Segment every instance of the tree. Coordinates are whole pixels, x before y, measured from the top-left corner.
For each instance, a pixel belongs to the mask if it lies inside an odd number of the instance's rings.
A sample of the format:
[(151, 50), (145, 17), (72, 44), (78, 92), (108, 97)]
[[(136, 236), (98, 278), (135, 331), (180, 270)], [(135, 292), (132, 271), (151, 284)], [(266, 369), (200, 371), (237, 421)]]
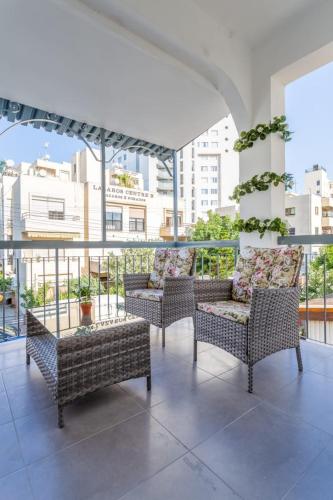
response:
[[(191, 239), (195, 241), (219, 240), (234, 240), (239, 238), (239, 233), (235, 228), (235, 222), (228, 216), (220, 216), (217, 212), (209, 211), (207, 221), (199, 218), (192, 231)], [(217, 276), (224, 278), (231, 276), (234, 269), (235, 253), (235, 249), (231, 248), (218, 248), (201, 249), (198, 251), (197, 266), (197, 274), (208, 274), (211, 276)]]
[(134, 188), (135, 186), (135, 184), (132, 176), (127, 172), (122, 172), (124, 173), (116, 174), (115, 173), (115, 178), (118, 179), (119, 183), (120, 186), (128, 188)]
[[(323, 298), (325, 291), (327, 296), (333, 296), (333, 245), (329, 245), (326, 247), (320, 249), (319, 255), (312, 260), (308, 265), (308, 299)], [(301, 291), (301, 300), (306, 301), (306, 291), (304, 286)]]

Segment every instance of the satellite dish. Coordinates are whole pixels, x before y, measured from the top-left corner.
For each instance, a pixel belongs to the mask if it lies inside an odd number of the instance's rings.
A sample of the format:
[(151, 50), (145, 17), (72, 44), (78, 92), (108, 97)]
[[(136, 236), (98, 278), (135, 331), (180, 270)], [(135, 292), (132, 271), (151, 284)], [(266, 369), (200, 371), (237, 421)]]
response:
[(46, 170), (45, 169), (41, 169), (39, 170), (39, 174), (41, 177), (45, 177), (47, 174)]

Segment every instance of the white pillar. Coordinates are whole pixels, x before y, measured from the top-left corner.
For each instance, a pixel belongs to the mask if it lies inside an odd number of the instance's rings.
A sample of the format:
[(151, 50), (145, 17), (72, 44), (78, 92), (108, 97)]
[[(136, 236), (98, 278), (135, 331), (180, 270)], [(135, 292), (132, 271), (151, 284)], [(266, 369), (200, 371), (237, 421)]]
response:
[[(263, 141), (258, 139), (251, 149), (247, 149), (240, 153), (240, 183), (245, 182), (255, 175), (260, 175), (266, 171), (270, 171), (282, 174), (285, 170), (285, 144), (278, 134), (271, 134)], [(273, 117), (284, 114), (284, 86), (277, 79), (269, 78), (258, 81), (254, 78), (253, 107), (253, 117), (252, 126), (254, 127), (259, 123), (268, 123)], [(240, 218), (247, 219), (254, 216), (260, 219), (279, 217), (284, 220), (284, 187), (281, 183), (278, 187), (271, 187), (268, 191), (252, 193), (241, 198), (240, 203)], [(269, 247), (276, 246), (279, 234), (275, 232), (267, 232), (261, 240), (257, 231), (252, 233), (240, 233), (240, 247), (247, 245), (263, 247)]]

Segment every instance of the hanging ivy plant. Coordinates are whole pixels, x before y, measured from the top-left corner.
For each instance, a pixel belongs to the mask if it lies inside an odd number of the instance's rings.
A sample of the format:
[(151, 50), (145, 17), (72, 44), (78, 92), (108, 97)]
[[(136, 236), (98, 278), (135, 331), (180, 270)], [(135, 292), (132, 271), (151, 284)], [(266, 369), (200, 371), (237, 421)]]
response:
[(242, 219), (237, 219), (235, 222), (235, 229), (241, 232), (252, 233), (250, 232), (258, 231), (260, 235), (262, 239), (266, 231), (270, 231), (277, 232), (282, 236), (288, 235), (287, 223), (280, 218), (268, 219), (261, 220), (255, 217), (252, 217), (246, 220)]
[(232, 196), (230, 196), (230, 200), (234, 200), (238, 203), (241, 197), (254, 192), (255, 191), (266, 191), (269, 189), (270, 185), (277, 186), (281, 183), (284, 184), (286, 189), (289, 189), (293, 187), (293, 178), (292, 174), (284, 173), (281, 175), (268, 171), (259, 176), (255, 175), (249, 180), (236, 186), (233, 192)]
[(267, 136), (272, 133), (278, 133), (282, 139), (286, 142), (290, 141), (292, 132), (288, 130), (288, 125), (286, 121), (286, 116), (282, 115), (283, 116), (275, 116), (272, 121), (267, 124), (259, 124), (254, 128), (248, 131), (241, 131), (239, 139), (235, 140), (234, 147), (234, 151), (241, 152), (248, 148), (252, 148), (255, 141), (259, 140), (265, 140)]

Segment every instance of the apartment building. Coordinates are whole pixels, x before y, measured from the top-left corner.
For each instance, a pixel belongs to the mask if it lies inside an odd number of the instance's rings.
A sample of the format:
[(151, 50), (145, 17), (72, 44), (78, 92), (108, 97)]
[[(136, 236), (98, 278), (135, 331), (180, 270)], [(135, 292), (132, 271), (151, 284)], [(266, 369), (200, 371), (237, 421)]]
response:
[[(81, 241), (86, 240), (101, 240), (102, 235), (101, 214), (101, 167), (89, 150), (85, 149), (74, 156), (71, 163), (57, 163), (44, 159), (38, 159), (33, 164), (23, 163), (11, 169), (6, 169), (0, 177), (1, 200), (1, 225), (3, 239), (28, 240), (32, 241), (47, 240)], [(173, 239), (173, 214), (172, 197), (160, 197), (157, 193), (145, 190), (142, 173), (124, 171), (122, 165), (114, 164), (106, 170), (106, 218), (107, 240), (165, 241)], [(54, 249), (29, 249), (14, 253), (10, 251), (5, 253), (7, 271), (16, 272), (15, 265), (19, 259), (21, 266), (19, 270), (21, 282), (32, 288), (39, 288), (45, 279), (51, 286), (55, 283), (55, 270)], [(60, 280), (74, 278), (88, 268), (88, 257), (102, 256), (109, 251), (102, 250), (60, 250), (59, 272)], [(180, 202), (178, 216), (180, 228), (180, 237), (185, 237), (184, 214), (183, 202)]]
[[(185, 224), (194, 224), (199, 217), (206, 218), (208, 210), (215, 210), (220, 206), (231, 204), (229, 197), (232, 193), (234, 188), (239, 182), (239, 155), (233, 149), (233, 145), (238, 135), (233, 119), (230, 114), (178, 152), (178, 172), (179, 198), (184, 202)], [(145, 187), (151, 191), (155, 191), (162, 196), (171, 196), (173, 192), (172, 169), (172, 163), (167, 165), (168, 169), (156, 159), (135, 154), (135, 153), (120, 154), (118, 159), (126, 169), (142, 173)]]

